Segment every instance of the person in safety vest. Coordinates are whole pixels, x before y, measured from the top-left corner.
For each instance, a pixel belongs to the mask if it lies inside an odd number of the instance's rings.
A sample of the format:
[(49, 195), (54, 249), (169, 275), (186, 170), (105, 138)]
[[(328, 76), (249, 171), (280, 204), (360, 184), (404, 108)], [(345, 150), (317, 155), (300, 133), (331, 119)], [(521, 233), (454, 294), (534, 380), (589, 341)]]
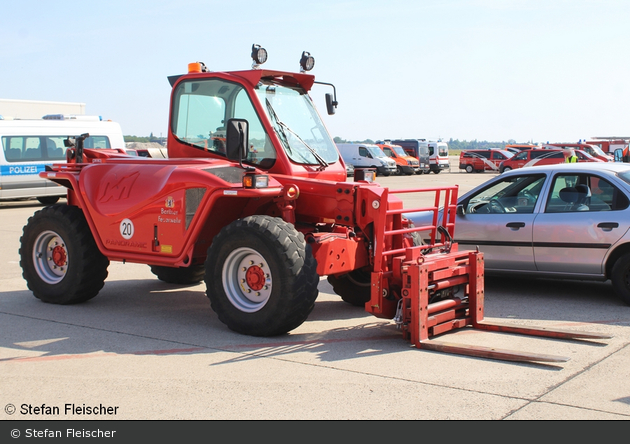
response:
[(565, 158), (565, 162), (568, 163), (575, 163), (578, 161), (578, 157), (576, 155), (574, 150), (570, 149), (564, 151)]

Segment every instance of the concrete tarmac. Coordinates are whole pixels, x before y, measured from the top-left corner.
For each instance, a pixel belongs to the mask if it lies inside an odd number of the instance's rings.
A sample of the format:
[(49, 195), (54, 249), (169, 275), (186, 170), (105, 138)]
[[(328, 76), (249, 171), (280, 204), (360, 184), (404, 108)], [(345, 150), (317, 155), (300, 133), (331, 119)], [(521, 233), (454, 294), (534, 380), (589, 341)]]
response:
[[(18, 254), (20, 233), (29, 216), (42, 207), (35, 201), (0, 203), (0, 241), (2, 253), (0, 275), (0, 420), (629, 420), (630, 412), (630, 308), (614, 295), (610, 283), (485, 278), (485, 318), (490, 321), (503, 321), (526, 325), (610, 334), (612, 339), (571, 341), (463, 329), (443, 335), (442, 341), (570, 357), (567, 362), (551, 364), (517, 363), (417, 349), (403, 338), (393, 321), (377, 318), (340, 300), (324, 277), (320, 282), (318, 299), (308, 320), (285, 336), (270, 338), (249, 337), (232, 332), (219, 321), (205, 294), (205, 284), (181, 286), (159, 282), (146, 265), (111, 263), (105, 286), (96, 298), (80, 305), (60, 306), (43, 303), (33, 297), (21, 275)], [(378, 178), (379, 183), (392, 188), (428, 187), (458, 184), (462, 194), (496, 173), (469, 174), (457, 171), (457, 160), (450, 172), (428, 175)]]

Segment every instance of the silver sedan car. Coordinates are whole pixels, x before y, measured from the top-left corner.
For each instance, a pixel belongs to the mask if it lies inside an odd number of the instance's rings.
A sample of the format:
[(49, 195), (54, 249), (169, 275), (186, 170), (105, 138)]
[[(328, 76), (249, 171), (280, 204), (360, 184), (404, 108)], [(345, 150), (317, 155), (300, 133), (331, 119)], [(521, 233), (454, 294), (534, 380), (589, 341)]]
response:
[[(501, 174), (459, 197), (455, 219), (455, 232), (453, 241), (458, 243), (460, 250), (477, 248), (484, 253), (485, 274), (517, 275), (580, 280), (610, 280), (615, 291), (625, 303), (630, 304), (630, 164), (624, 163), (608, 162), (604, 163), (581, 163), (526, 167)], [(431, 224), (425, 213), (407, 214), (415, 226)]]

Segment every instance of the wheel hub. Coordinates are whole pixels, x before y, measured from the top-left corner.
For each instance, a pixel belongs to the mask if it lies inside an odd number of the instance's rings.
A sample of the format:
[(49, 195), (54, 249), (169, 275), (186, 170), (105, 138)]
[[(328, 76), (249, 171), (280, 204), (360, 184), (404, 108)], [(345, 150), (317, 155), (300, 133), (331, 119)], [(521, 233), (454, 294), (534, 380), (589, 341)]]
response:
[(265, 273), (261, 267), (257, 265), (253, 265), (247, 269), (245, 275), (246, 283), (252, 290), (257, 291), (263, 289), (265, 282)]
[(51, 258), (54, 264), (59, 267), (64, 266), (66, 265), (67, 261), (67, 257), (66, 252), (63, 246), (58, 245), (54, 247), (52, 251)]
[(226, 295), (232, 304), (241, 311), (251, 313), (260, 310), (267, 302), (271, 296), (272, 288), (272, 282), (271, 269), (263, 256), (255, 250), (247, 247), (243, 247), (230, 252), (224, 263), (222, 273), (223, 285)]
[(44, 231), (36, 237), (33, 247), (33, 262), (36, 272), (43, 281), (49, 284), (57, 284), (63, 279), (67, 271), (69, 262), (68, 251), (66, 244), (59, 234), (53, 231)]

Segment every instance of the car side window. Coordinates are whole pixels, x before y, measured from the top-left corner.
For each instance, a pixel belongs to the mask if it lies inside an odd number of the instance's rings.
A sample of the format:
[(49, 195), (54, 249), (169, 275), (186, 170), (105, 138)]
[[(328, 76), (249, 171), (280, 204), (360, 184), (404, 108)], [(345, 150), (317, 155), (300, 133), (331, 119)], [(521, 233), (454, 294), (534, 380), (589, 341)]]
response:
[(514, 176), (497, 181), (488, 187), (471, 196), (465, 204), (466, 213), (474, 214), (507, 213), (533, 213), (545, 181), (546, 176), (539, 174), (527, 174), (529, 175)]
[(582, 212), (613, 211), (626, 209), (630, 203), (625, 194), (610, 182), (598, 176), (589, 174), (559, 174), (554, 178), (545, 212), (549, 213)]

